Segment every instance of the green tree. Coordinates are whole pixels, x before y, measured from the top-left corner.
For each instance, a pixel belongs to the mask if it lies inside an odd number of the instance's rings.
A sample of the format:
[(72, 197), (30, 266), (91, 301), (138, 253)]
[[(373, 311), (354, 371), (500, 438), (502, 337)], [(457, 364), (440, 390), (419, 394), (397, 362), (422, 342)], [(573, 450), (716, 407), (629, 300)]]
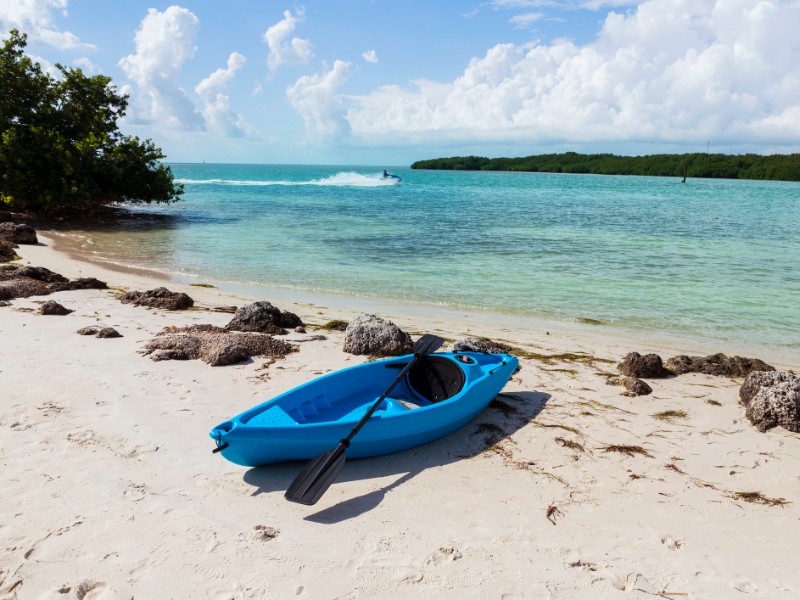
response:
[(13, 29), (0, 50), (0, 187), (0, 204), (12, 209), (46, 212), (72, 208), (91, 208), (119, 201), (168, 203), (178, 200), (184, 188), (175, 182), (171, 169), (160, 162), (165, 156), (151, 141), (122, 135), (117, 126), (127, 107), (127, 96), (118, 94), (110, 78), (102, 75), (87, 77), (79, 70), (57, 65), (61, 77), (56, 79), (43, 72), (40, 66), (24, 54), (28, 36)]

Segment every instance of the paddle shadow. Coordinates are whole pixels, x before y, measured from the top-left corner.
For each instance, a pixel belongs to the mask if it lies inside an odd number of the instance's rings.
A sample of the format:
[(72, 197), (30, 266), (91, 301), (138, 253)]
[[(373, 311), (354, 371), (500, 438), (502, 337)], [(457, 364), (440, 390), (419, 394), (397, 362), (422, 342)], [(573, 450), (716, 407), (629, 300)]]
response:
[[(402, 476), (388, 486), (330, 507), (306, 518), (321, 523), (333, 523), (353, 518), (377, 507), (387, 492), (408, 481), (426, 469), (439, 467), (478, 455), (510, 436), (535, 419), (542, 411), (552, 395), (541, 392), (500, 393), (477, 418), (461, 429), (443, 438), (405, 451), (383, 456), (361, 459), (348, 459), (338, 479), (342, 483), (398, 475)], [(286, 490), (305, 464), (305, 460), (252, 468), (245, 472), (243, 480), (255, 488), (251, 496)]]

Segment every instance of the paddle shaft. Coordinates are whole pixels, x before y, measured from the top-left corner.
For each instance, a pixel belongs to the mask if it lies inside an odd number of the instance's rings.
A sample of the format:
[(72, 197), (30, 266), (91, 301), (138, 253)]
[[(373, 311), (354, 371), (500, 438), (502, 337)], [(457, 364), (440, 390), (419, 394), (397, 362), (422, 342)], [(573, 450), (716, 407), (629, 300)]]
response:
[(347, 437), (340, 441), (346, 446), (344, 447), (349, 447), (350, 441), (360, 430), (372, 416), (379, 406), (402, 379), (422, 354), (415, 353), (413, 357), (400, 372), (397, 377), (387, 390), (378, 398), (350, 432)]

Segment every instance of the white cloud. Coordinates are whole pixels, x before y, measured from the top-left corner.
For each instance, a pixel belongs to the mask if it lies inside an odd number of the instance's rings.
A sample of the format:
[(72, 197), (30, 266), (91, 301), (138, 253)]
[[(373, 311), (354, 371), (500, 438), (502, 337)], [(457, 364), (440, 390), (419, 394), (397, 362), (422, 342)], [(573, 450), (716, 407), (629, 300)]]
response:
[(84, 73), (90, 75), (96, 73), (98, 70), (96, 66), (89, 58), (85, 57), (81, 57), (73, 61), (76, 67), (80, 68)]
[(362, 56), (365, 61), (373, 64), (378, 62), (378, 57), (376, 52), (373, 48), (373, 50), (369, 50), (363, 53)]
[(311, 41), (296, 37), (289, 38), (296, 28), (298, 22), (304, 20), (304, 12), (301, 8), (296, 10), (296, 16), (287, 10), (283, 12), (284, 18), (274, 25), (267, 29), (263, 36), (263, 40), (267, 43), (270, 51), (267, 62), (270, 72), (276, 71), (280, 66), (294, 64), (307, 64), (313, 55)]
[(229, 57), (227, 61), (227, 67), (218, 69), (205, 78), (196, 86), (195, 91), (203, 101), (204, 107), (202, 112), (208, 129), (217, 134), (234, 137), (248, 135), (255, 133), (252, 127), (248, 125), (243, 117), (230, 108), (230, 98), (225, 92), (229, 84), (233, 80), (235, 73), (243, 67), (247, 59), (241, 54), (234, 52)]
[(510, 19), (510, 22), (516, 26), (522, 28), (529, 28), (535, 23), (541, 20), (545, 17), (544, 13), (537, 12), (535, 13), (527, 13), (515, 16)]
[(171, 6), (162, 12), (150, 8), (135, 35), (136, 53), (120, 59), (119, 65), (131, 81), (137, 85), (140, 95), (134, 96), (132, 120), (171, 127), (190, 128), (202, 128), (202, 120), (191, 101), (177, 83), (177, 78), (184, 63), (195, 54), (194, 39), (200, 25), (198, 18), (187, 9), (176, 6)]
[(95, 48), (91, 45), (82, 43), (76, 35), (68, 31), (59, 31), (54, 27), (52, 10), (57, 10), (66, 16), (68, 0), (3, 0), (0, 4), (0, 22), (2, 22), (4, 33), (13, 28), (17, 28), (22, 32), (27, 33), (32, 41), (37, 41), (63, 49), (82, 47)]
[(301, 77), (292, 86), (288, 87), (286, 92), (290, 103), (300, 114), (303, 118), (307, 129), (310, 133), (326, 137), (332, 137), (345, 131), (348, 127), (344, 115), (338, 91), (348, 79), (350, 64), (340, 60), (336, 60), (332, 68), (325, 71), (324, 73)]
[(800, 135), (800, 37), (800, 4), (766, 0), (699, 0), (695, 1), (649, 0), (630, 13), (609, 13), (595, 41), (580, 47), (566, 40), (525, 48), (503, 43), (490, 49), (483, 58), (473, 58), (460, 77), (449, 83), (416, 82), (411, 90), (389, 85), (355, 101), (347, 116), (354, 135), (364, 138), (394, 140), (417, 139), (487, 142), (510, 139), (528, 143), (628, 141), (670, 143), (745, 143), (749, 141), (797, 146)]

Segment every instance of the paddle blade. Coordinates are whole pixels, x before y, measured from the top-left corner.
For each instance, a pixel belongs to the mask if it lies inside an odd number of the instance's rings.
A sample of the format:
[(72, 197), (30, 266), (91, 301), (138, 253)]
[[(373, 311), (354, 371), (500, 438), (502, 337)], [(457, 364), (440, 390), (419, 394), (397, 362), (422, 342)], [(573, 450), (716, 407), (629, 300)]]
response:
[(286, 500), (306, 505), (312, 505), (316, 503), (336, 478), (344, 466), (346, 445), (340, 443), (337, 447), (309, 461), (288, 488), (284, 496)]
[(426, 355), (434, 352), (446, 342), (443, 338), (430, 334), (425, 334), (419, 338), (414, 347), (414, 354), (421, 355)]

